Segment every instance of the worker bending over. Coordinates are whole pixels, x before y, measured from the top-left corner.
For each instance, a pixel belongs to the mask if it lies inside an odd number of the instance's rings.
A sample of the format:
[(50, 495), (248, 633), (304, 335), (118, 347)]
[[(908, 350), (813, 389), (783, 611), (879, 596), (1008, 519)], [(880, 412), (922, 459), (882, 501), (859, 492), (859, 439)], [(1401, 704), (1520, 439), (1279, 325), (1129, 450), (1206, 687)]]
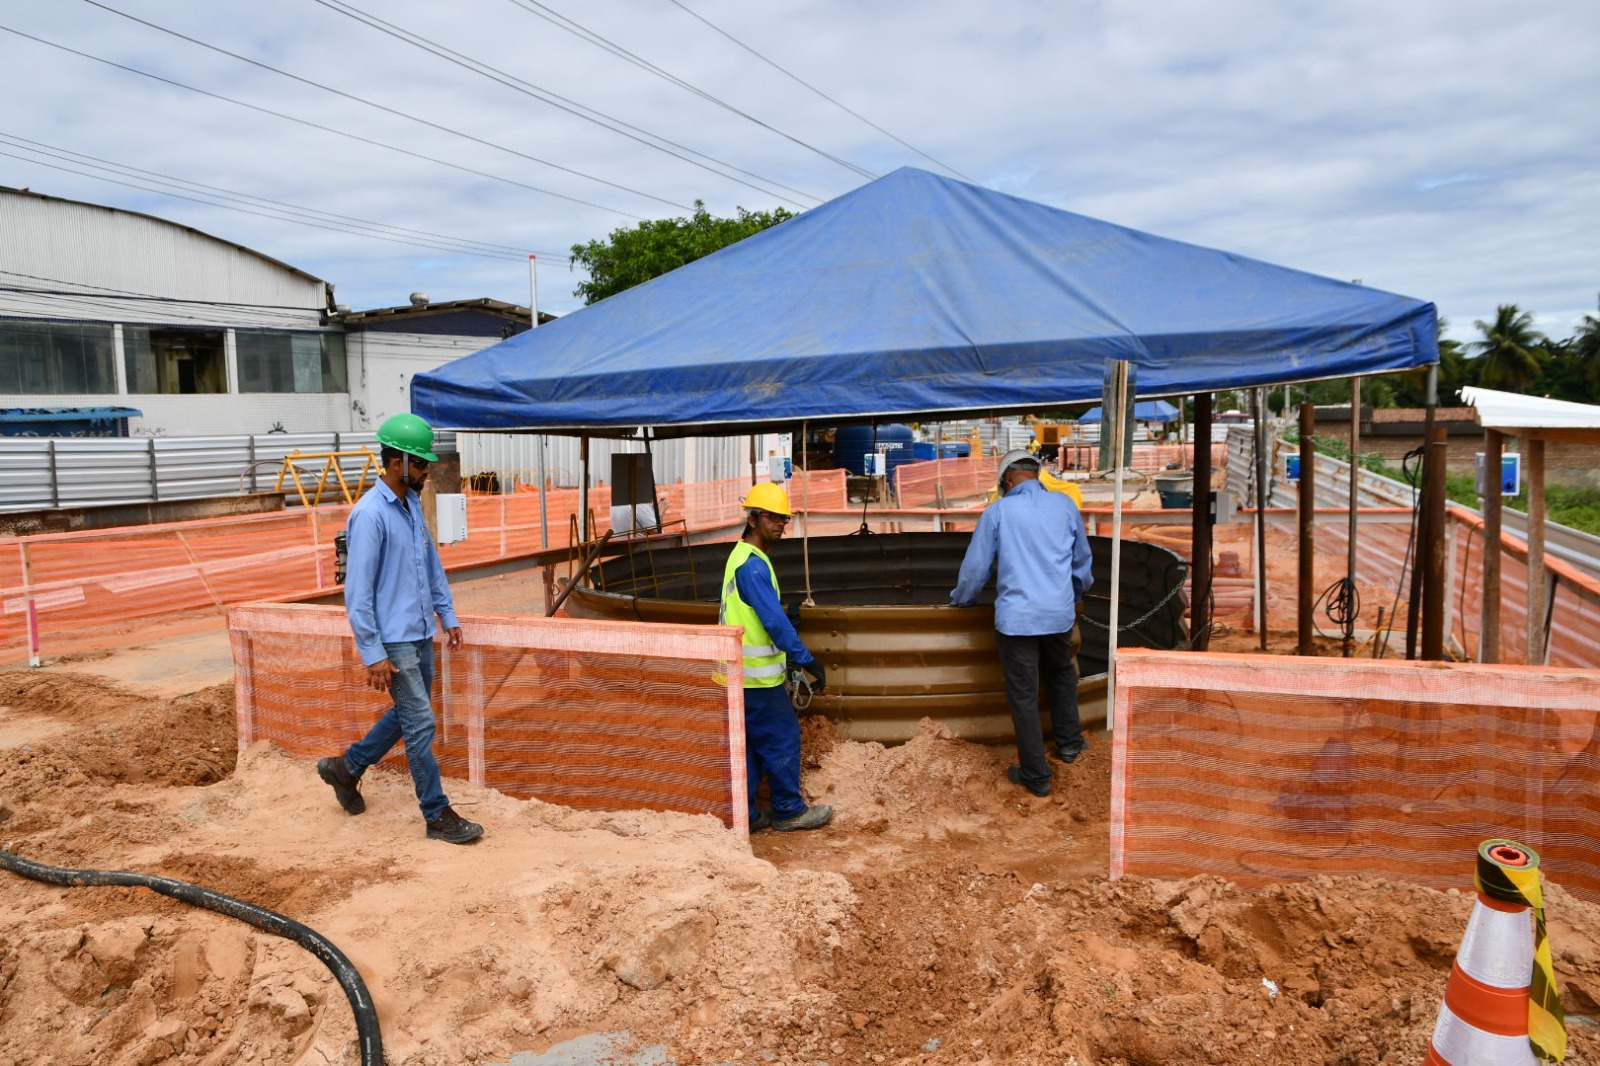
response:
[(1079, 508), (1063, 493), (1047, 491), (1040, 481), (1040, 461), (1025, 449), (1014, 449), (1001, 458), (999, 469), (1000, 496), (983, 511), (963, 561), (950, 603), (956, 606), (972, 606), (995, 570), (997, 594), (994, 609), (996, 636), (1014, 728), (1019, 762), (1008, 769), (1008, 779), (1040, 797), (1050, 795), (1052, 771), (1046, 758), (1038, 706), (1041, 669), (1048, 694), (1056, 758), (1071, 764), (1088, 744), (1081, 730), (1078, 708), (1076, 654), (1081, 638), (1077, 623), (1083, 596), (1093, 581), (1091, 553)]
[[(800, 791), (801, 728), (785, 685), (787, 663), (804, 671), (816, 680), (812, 691), (821, 692), (825, 684), (824, 669), (802, 642), (780, 603), (779, 584), (767, 553), (783, 538), (792, 515), (787, 493), (774, 483), (754, 485), (743, 502), (747, 515), (746, 529), (728, 558), (723, 577), (720, 613), (721, 624), (743, 626), (742, 653), (750, 830), (774, 829), (784, 831), (815, 829), (830, 823), (834, 811), (828, 805), (807, 805)], [(756, 796), (763, 773), (769, 782), (771, 812), (758, 810)]]

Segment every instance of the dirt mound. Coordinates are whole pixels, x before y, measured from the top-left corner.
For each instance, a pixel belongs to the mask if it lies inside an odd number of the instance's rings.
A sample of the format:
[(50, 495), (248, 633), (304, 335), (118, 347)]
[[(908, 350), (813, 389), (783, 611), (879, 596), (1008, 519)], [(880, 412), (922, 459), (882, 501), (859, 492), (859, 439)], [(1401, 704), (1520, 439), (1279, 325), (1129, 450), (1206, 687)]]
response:
[[(202, 884), (302, 920), (337, 943), (363, 974), (380, 1015), (388, 1063), (404, 1066), (469, 1066), (497, 1062), (585, 1033), (627, 1029), (639, 1042), (668, 1045), (675, 1063), (873, 1063), (1143, 1066), (1168, 1063), (1377, 1065), (1420, 1062), (1471, 906), (1471, 896), (1361, 878), (1324, 878), (1248, 891), (1214, 878), (1106, 880), (1110, 744), (1103, 732), (1040, 800), (1003, 781), (1012, 751), (963, 742), (932, 725), (901, 747), (838, 741), (818, 718), (804, 723), (807, 792), (838, 809), (836, 824), (816, 833), (758, 834), (749, 847), (708, 818), (648, 812), (584, 813), (447, 782), (452, 802), (489, 831), (470, 849), (425, 840), (408, 777), (374, 772), (364, 784), (368, 812), (346, 816), (310, 764), (260, 744), (233, 760), (231, 690), (224, 686), (174, 701), (132, 698), (96, 681), (58, 673), (49, 680), (0, 674), (6, 723), (51, 723), (60, 729), (0, 748), (0, 843), (26, 858), (54, 865), (143, 870)], [(354, 1020), (342, 989), (306, 950), (231, 919), (136, 888), (56, 888), (0, 873), (0, 1066), (41, 1063), (182, 1064), (357, 1062)], [(1586, 1015), (1600, 998), (1600, 909), (1548, 888), (1555, 962), (1568, 1010)], [(1600, 1061), (1593, 1025), (1573, 1024), (1571, 1062)]]

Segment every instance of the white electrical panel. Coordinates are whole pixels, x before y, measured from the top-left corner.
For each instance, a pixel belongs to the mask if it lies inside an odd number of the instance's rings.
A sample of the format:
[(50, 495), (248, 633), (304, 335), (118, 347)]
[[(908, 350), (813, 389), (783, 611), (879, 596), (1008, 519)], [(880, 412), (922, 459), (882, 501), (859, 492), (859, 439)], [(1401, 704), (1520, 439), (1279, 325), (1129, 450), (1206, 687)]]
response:
[(450, 544), (466, 540), (468, 535), (466, 495), (458, 493), (441, 493), (436, 495), (436, 539), (439, 544)]

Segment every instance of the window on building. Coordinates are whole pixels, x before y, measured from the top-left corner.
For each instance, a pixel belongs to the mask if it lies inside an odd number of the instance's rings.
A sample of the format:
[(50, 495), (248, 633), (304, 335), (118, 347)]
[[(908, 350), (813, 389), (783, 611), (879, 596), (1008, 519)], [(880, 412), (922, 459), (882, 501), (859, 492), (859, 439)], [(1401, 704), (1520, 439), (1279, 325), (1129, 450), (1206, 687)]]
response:
[(115, 375), (113, 329), (111, 325), (0, 320), (0, 393), (27, 394), (114, 394), (118, 391)]
[(123, 329), (128, 389), (129, 393), (176, 394), (210, 394), (227, 392), (226, 362), (223, 330), (125, 325)]
[(238, 330), (236, 334), (239, 392), (244, 393), (335, 393), (348, 391), (344, 342), (344, 335), (335, 333), (300, 333)]

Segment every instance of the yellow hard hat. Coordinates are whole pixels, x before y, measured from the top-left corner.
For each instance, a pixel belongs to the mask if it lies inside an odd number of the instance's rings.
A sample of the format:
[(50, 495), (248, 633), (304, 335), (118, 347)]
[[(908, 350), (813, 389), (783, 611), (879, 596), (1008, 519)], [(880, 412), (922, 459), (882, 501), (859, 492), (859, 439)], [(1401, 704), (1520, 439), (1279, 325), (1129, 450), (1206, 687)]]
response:
[(793, 516), (788, 495), (782, 487), (772, 482), (763, 482), (752, 487), (741, 505), (748, 510), (758, 510), (785, 516)]

